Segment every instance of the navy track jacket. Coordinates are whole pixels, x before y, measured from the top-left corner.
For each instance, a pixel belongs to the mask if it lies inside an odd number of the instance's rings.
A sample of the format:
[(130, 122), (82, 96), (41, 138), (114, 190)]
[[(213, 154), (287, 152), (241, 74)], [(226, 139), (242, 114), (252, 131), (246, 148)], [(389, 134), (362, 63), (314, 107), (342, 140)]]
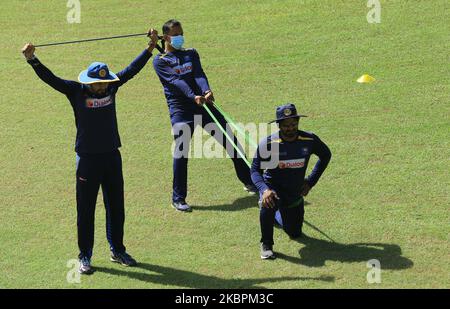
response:
[[(279, 132), (265, 138), (259, 145), (252, 164), (251, 171), (252, 181), (258, 189), (261, 196), (266, 189), (271, 189), (275, 191), (284, 205), (289, 205), (301, 199), (301, 189), (305, 179), (305, 175), (307, 167), (311, 154), (316, 154), (319, 158), (311, 173), (306, 179), (311, 187), (315, 185), (326, 168), (331, 158), (331, 153), (327, 145), (320, 140), (317, 136), (311, 133), (302, 131), (298, 131), (298, 136), (297, 140), (290, 142), (283, 141), (279, 136)], [(264, 163), (272, 161), (271, 166), (265, 168)], [(275, 143), (277, 147), (274, 147)]]
[(74, 112), (76, 126), (77, 130), (75, 146), (75, 151), (78, 153), (96, 154), (110, 152), (118, 149), (121, 145), (116, 115), (116, 108), (115, 99), (118, 88), (134, 77), (145, 65), (152, 55), (148, 50), (144, 50), (131, 64), (117, 74), (120, 81), (109, 83), (106, 94), (99, 97), (89, 92), (87, 85), (74, 81), (62, 79), (56, 76), (36, 58), (28, 61), (38, 76), (42, 80), (56, 90), (64, 94), (69, 100)]
[(153, 64), (154, 68), (162, 84), (169, 108), (170, 113), (172, 114), (178, 111), (190, 110), (194, 110), (196, 106), (195, 101), (195, 96), (203, 96), (210, 88), (207, 78), (202, 68), (199, 55), (195, 49), (184, 49), (157, 55), (154, 59)]

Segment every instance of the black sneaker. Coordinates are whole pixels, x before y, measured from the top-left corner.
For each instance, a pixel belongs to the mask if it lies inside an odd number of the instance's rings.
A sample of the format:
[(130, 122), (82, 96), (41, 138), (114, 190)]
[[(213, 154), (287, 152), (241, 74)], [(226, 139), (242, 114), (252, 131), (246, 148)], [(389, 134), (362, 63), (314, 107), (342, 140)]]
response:
[(251, 184), (249, 184), (244, 186), (244, 190), (248, 192), (250, 195), (254, 195), (258, 193), (258, 190), (255, 185)]
[(111, 255), (111, 259), (109, 259), (113, 262), (118, 263), (124, 266), (128, 266), (132, 267), (137, 265), (137, 261), (127, 253), (125, 252), (121, 253), (112, 253)]
[(180, 201), (182, 202), (172, 202), (172, 205), (176, 210), (184, 212), (191, 212), (192, 210), (190, 206), (184, 201)]
[(93, 266), (92, 268), (90, 258), (86, 257), (83, 257), (79, 259), (80, 266), (79, 267), (79, 273), (82, 274), (89, 275), (93, 273), (94, 271)]
[(276, 258), (271, 246), (263, 244), (261, 244), (261, 259), (265, 260), (268, 259), (274, 259)]

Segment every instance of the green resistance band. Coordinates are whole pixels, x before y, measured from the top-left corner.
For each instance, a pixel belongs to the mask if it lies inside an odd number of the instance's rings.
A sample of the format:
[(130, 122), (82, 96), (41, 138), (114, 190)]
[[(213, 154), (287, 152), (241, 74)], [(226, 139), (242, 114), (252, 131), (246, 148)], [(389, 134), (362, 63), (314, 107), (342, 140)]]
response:
[(246, 143), (250, 144), (256, 149), (258, 146), (256, 142), (251, 138), (248, 131), (245, 132), (241, 127), (236, 124), (233, 120), (227, 113), (223, 111), (217, 103), (214, 103), (214, 105), (219, 112), (236, 131), (244, 138)]
[(250, 169), (251, 168), (251, 164), (250, 163), (246, 157), (239, 148), (233, 140), (227, 133), (223, 127), (220, 124), (217, 119), (211, 111), (207, 104), (203, 104), (203, 106), (214, 121), (221, 131), (232, 145), (233, 145), (234, 148), (244, 160)]

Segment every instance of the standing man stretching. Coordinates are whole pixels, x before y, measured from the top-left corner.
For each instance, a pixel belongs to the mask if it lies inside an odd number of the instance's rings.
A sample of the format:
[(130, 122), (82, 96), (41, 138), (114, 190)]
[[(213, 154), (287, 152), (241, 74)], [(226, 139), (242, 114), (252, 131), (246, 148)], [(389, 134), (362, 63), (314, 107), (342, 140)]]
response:
[(25, 45), (21, 51), (40, 79), (56, 90), (64, 94), (70, 102), (74, 112), (77, 131), (75, 147), (77, 168), (76, 177), (77, 222), (80, 267), (78, 271), (82, 274), (90, 274), (94, 271), (91, 265), (91, 259), (94, 242), (94, 225), (96, 201), (100, 185), (102, 189), (106, 212), (106, 230), (111, 252), (111, 261), (127, 266), (134, 266), (138, 263), (128, 254), (123, 243), (125, 214), (124, 213), (124, 189), (121, 154), (118, 149), (121, 145), (117, 124), (115, 96), (119, 88), (138, 73), (143, 68), (150, 58), (157, 41), (156, 31), (150, 29), (151, 41), (146, 49), (127, 67), (116, 75), (110, 71), (106, 64), (98, 62), (93, 63), (78, 76), (79, 82), (62, 79), (56, 76), (34, 56), (35, 47), (30, 43)]
[[(189, 145), (195, 127), (194, 122), (194, 115), (200, 115), (202, 120), (202, 128), (214, 121), (202, 106), (205, 103), (210, 104), (211, 111), (218, 120), (223, 128), (227, 129), (227, 122), (213, 105), (214, 97), (205, 74), (202, 68), (199, 55), (195, 49), (183, 49), (184, 38), (181, 23), (176, 20), (170, 20), (163, 25), (163, 38), (166, 42), (164, 54), (158, 54), (153, 61), (154, 68), (163, 86), (168, 105), (175, 142), (175, 148), (173, 158), (173, 183), (172, 206), (179, 211), (191, 211), (190, 206), (186, 203), (187, 189), (187, 172)], [(244, 184), (244, 189), (251, 193), (257, 192), (251, 181), (249, 169), (244, 160), (236, 152), (224, 144), (225, 138), (218, 128), (209, 133), (225, 148), (232, 159), (238, 179)], [(237, 145), (237, 140), (235, 136), (231, 136)]]
[[(298, 129), (299, 119), (303, 115), (298, 115), (296, 108), (293, 104), (287, 104), (276, 108), (276, 121), (280, 130), (262, 141), (258, 147), (251, 169), (251, 177), (260, 194), (260, 210), (261, 244), (261, 259), (275, 259), (272, 247), (274, 243), (273, 234), (275, 219), (283, 228), (286, 233), (292, 238), (301, 237), (304, 214), (304, 203), (303, 199), (317, 182), (326, 168), (331, 158), (331, 152), (325, 143), (320, 140), (318, 136)], [(316, 154), (319, 158), (310, 175), (305, 178), (306, 171), (311, 154)], [(270, 161), (271, 166), (267, 166)]]

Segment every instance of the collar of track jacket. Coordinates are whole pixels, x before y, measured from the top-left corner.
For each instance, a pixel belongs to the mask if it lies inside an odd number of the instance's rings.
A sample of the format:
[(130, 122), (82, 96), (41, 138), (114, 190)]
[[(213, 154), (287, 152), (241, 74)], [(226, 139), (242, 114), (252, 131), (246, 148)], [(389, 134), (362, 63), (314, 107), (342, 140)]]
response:
[(78, 78), (80, 82), (84, 84), (88, 84), (100, 82), (110, 82), (119, 81), (117, 75), (112, 72), (110, 72), (108, 67), (105, 63), (97, 62), (93, 62), (88, 68), (80, 73)]
[(276, 119), (270, 122), (271, 123), (275, 122), (279, 122), (285, 119), (293, 118), (308, 117), (305, 115), (301, 115), (297, 114), (297, 110), (294, 104), (290, 103), (287, 103), (287, 104), (279, 106), (276, 109)]

